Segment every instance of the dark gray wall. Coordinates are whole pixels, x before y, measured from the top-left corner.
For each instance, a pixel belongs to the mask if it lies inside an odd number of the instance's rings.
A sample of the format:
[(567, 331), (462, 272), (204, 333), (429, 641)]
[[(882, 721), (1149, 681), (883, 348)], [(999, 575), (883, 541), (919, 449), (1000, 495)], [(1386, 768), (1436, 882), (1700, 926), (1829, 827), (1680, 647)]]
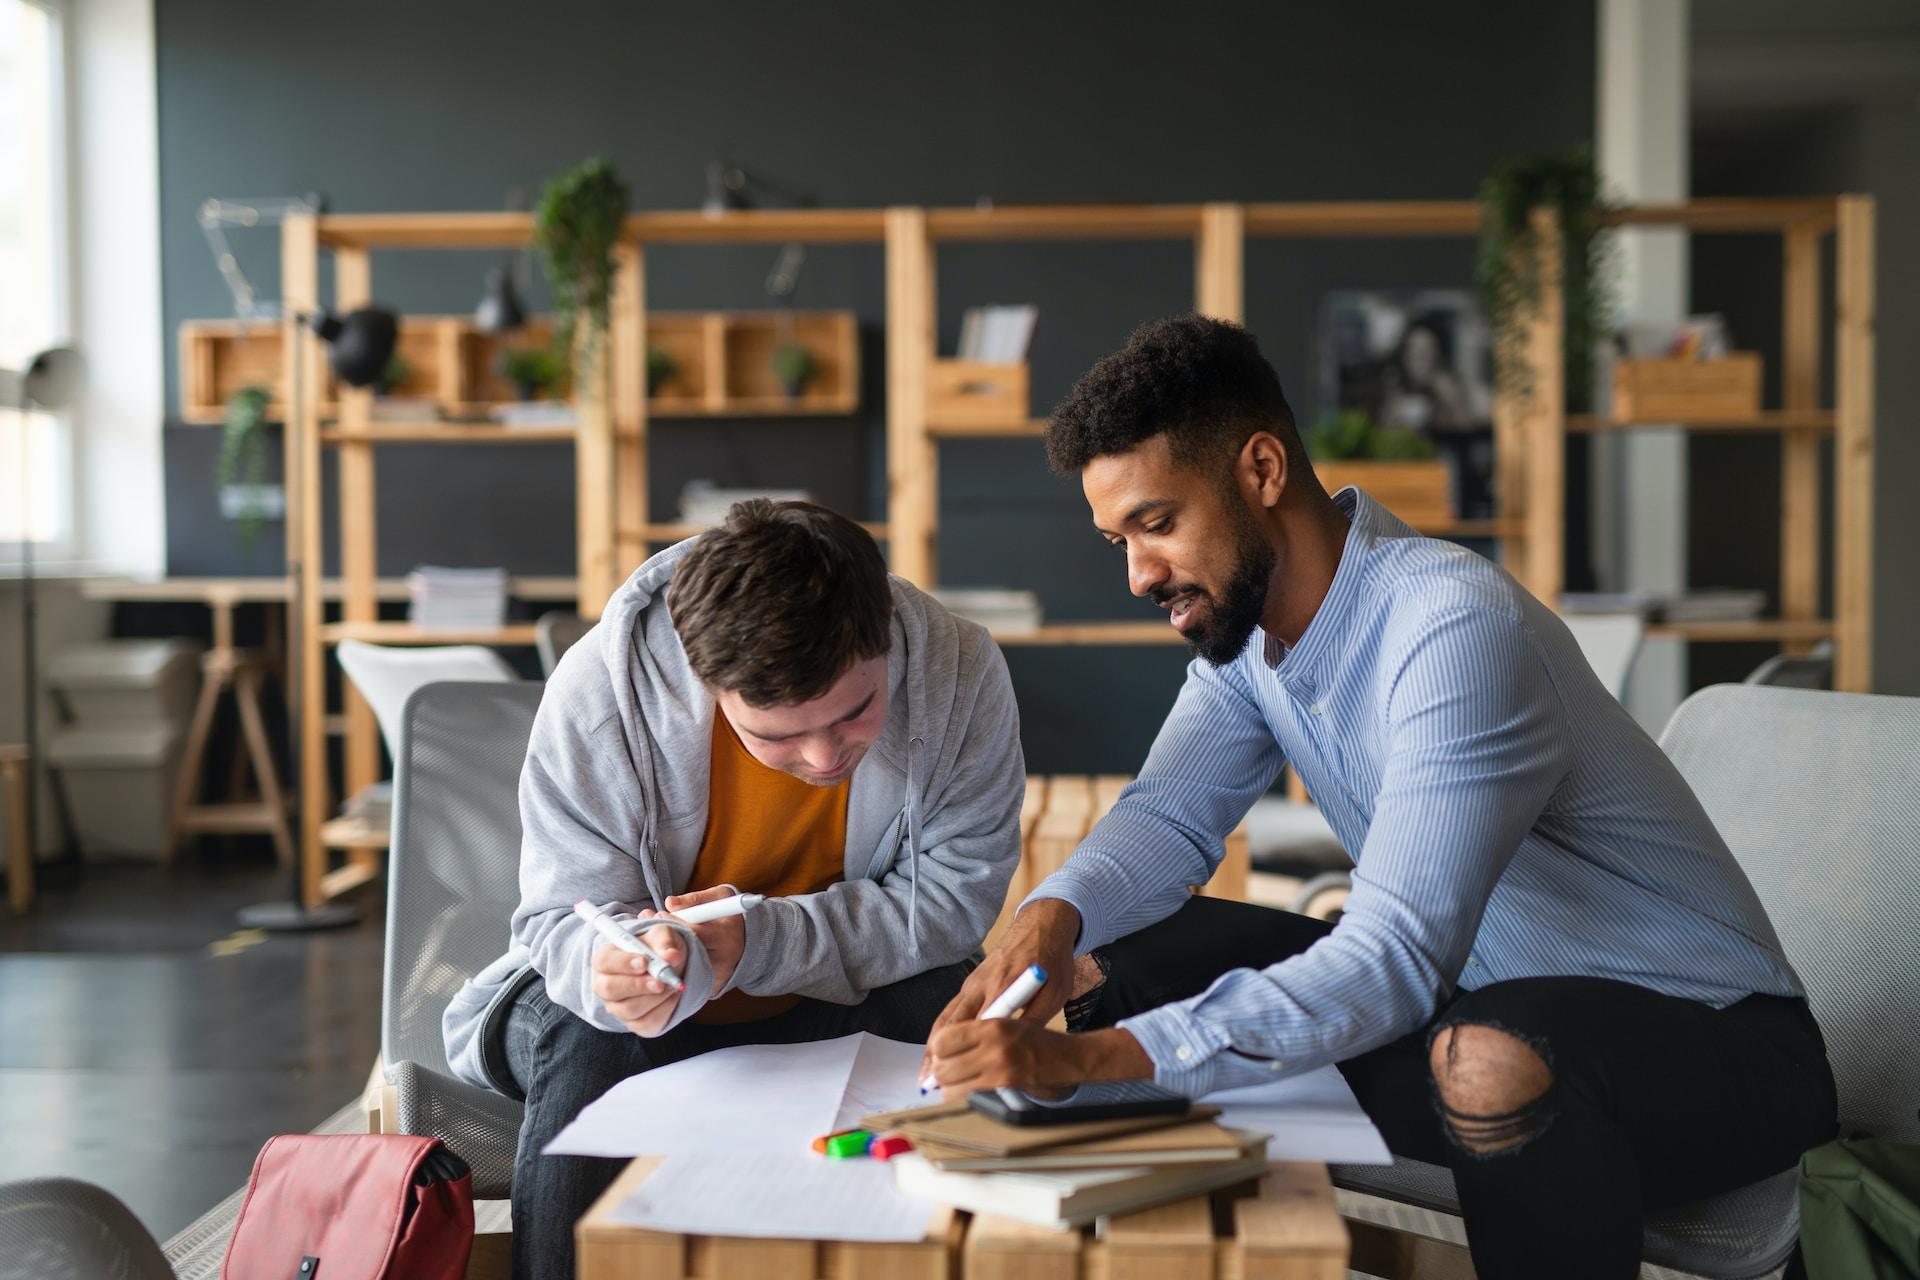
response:
[[(1877, 335), (1874, 548), (1874, 690), (1920, 696), (1920, 578), (1911, 567), (1920, 543), (1920, 510), (1909, 498), (1920, 469), (1920, 435), (1911, 428), (1920, 413), (1920, 368), (1909, 356), (1920, 341), (1920, 301), (1908, 286), (1920, 268), (1920, 111), (1903, 102), (1892, 106), (1823, 106), (1788, 110), (1716, 111), (1695, 130), (1692, 152), (1696, 195), (1871, 194), (1877, 198)], [(1691, 581), (1704, 585), (1738, 585), (1778, 590), (1780, 445), (1772, 439), (1701, 436), (1689, 441), (1691, 481), (1689, 567)], [(1700, 237), (1693, 242), (1694, 309), (1725, 313), (1737, 346), (1763, 353), (1768, 403), (1779, 404), (1781, 269), (1779, 237)], [(1694, 685), (1739, 678), (1773, 650), (1743, 646), (1696, 646), (1690, 660)], [(1831, 510), (1823, 530), (1824, 610), (1831, 610)], [(1823, 403), (1832, 403), (1833, 351), (1829, 332), (1823, 364)], [(1827, 307), (1832, 305), (1833, 257), (1830, 243), (1826, 261)], [(1823, 491), (1831, 491), (1831, 448), (1825, 451)]]
[[(303, 5), (167, 0), (157, 6), (165, 323), (228, 314), (231, 305), (193, 219), (200, 199), (321, 191), (336, 211), (483, 209), (596, 151), (613, 156), (642, 208), (689, 208), (701, 200), (703, 163), (724, 154), (842, 206), (1025, 201), (1157, 201), (1468, 197), (1494, 159), (1591, 137), (1595, 22), (1591, 3), (1035, 4), (1031, 3), (646, 6), (575, 1)], [(881, 251), (860, 247), (811, 251), (797, 305), (857, 310), (870, 369), (863, 412), (851, 420), (659, 424), (652, 501), (668, 513), (685, 479), (809, 487), (826, 502), (873, 519), (884, 514)], [(1053, 619), (1152, 616), (1126, 597), (1117, 560), (1091, 535), (1076, 488), (1046, 475), (1033, 441), (950, 444), (942, 454), (942, 574), (947, 583), (1035, 587)], [(391, 449), (380, 455), (381, 570), (400, 573), (422, 561), (504, 564), (523, 573), (571, 571), (570, 453), (561, 447)], [(1032, 300), (1042, 315), (1033, 355), (1034, 405), (1041, 411), (1140, 321), (1192, 305), (1191, 251), (1184, 244), (955, 247), (940, 256), (941, 326), (949, 345), (964, 305)], [(1034, 769), (1134, 769), (1182, 675), (1179, 650), (1011, 652)], [(1310, 380), (1314, 318), (1329, 289), (1467, 286), (1472, 252), (1467, 242), (1293, 243), (1250, 246), (1246, 315), (1304, 414), (1316, 410)], [(176, 426), (166, 433), (170, 572), (271, 571), (281, 554), (275, 529), (246, 554), (209, 509), (215, 431)], [(649, 305), (660, 309), (758, 306), (770, 251), (690, 248), (649, 254)], [(376, 297), (408, 312), (465, 311), (476, 301), (487, 255), (375, 255)], [(275, 242), (263, 236), (240, 246), (242, 262), (266, 292), (278, 292)]]

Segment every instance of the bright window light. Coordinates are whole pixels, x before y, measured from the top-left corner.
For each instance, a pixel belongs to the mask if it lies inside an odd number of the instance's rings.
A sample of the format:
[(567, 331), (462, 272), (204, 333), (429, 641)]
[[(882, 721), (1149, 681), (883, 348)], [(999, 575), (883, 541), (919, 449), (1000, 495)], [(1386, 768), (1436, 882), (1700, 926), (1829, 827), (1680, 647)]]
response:
[[(62, 194), (63, 156), (59, 27), (53, 12), (27, 0), (0, 0), (0, 367), (18, 369), (35, 354), (63, 338), (66, 283)], [(63, 419), (44, 414), (16, 414), (0, 408), (0, 559), (11, 559), (12, 548), (3, 545), (27, 537), (47, 545), (64, 541), (71, 517), (67, 426)]]

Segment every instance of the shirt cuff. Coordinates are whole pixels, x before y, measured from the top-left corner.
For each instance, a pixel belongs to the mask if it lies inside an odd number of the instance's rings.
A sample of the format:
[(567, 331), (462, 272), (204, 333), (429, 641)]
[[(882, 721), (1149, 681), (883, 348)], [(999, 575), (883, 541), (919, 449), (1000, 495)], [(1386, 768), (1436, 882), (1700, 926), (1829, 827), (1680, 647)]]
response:
[(1050, 899), (1064, 901), (1074, 908), (1080, 917), (1080, 932), (1075, 944), (1075, 955), (1083, 955), (1112, 940), (1107, 934), (1107, 924), (1097, 905), (1100, 896), (1091, 887), (1081, 883), (1064, 870), (1051, 876), (1029, 894), (1016, 909), (1016, 913), (1035, 901)]
[(1221, 1029), (1198, 1018), (1180, 1005), (1166, 1005), (1118, 1022), (1117, 1026), (1135, 1037), (1154, 1064), (1153, 1083), (1161, 1088), (1194, 1099), (1215, 1089), (1219, 1055), (1229, 1047), (1229, 1039)]

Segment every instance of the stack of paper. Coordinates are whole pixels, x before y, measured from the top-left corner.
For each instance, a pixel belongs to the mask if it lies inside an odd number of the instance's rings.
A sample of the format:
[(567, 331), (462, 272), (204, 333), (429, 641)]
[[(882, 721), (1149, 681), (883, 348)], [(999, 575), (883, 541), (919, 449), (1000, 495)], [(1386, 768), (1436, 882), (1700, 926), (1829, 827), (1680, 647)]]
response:
[(1016, 364), (1026, 361), (1037, 319), (1037, 306), (1026, 305), (971, 307), (964, 313), (957, 352), (957, 359), (979, 363)]
[(1264, 1134), (1246, 1134), (1230, 1160), (1063, 1170), (1021, 1167), (1018, 1171), (976, 1173), (941, 1170), (917, 1152), (893, 1159), (895, 1186), (902, 1192), (977, 1213), (989, 1214), (1046, 1228), (1082, 1226), (1098, 1218), (1143, 1209), (1188, 1198), (1261, 1177), (1267, 1171)]
[(460, 569), (422, 566), (407, 577), (411, 621), (422, 630), (464, 631), (497, 629), (505, 622), (508, 576), (504, 568)]

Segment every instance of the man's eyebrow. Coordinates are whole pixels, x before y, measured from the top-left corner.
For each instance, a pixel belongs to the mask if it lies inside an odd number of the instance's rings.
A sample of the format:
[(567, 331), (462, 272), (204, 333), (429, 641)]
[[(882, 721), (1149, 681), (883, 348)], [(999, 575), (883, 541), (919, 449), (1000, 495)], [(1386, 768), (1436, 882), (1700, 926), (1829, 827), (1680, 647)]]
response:
[[(1157, 510), (1175, 505), (1174, 499), (1147, 499), (1137, 504), (1124, 515), (1120, 523), (1122, 528), (1137, 524), (1147, 515)], [(1096, 524), (1096, 530), (1105, 536), (1112, 532)]]
[[(855, 708), (832, 723), (839, 724), (856, 719), (870, 707), (877, 694), (877, 687)], [(775, 735), (763, 734), (749, 728), (748, 732), (760, 740), (766, 742), (780, 742), (801, 736), (805, 732)]]

